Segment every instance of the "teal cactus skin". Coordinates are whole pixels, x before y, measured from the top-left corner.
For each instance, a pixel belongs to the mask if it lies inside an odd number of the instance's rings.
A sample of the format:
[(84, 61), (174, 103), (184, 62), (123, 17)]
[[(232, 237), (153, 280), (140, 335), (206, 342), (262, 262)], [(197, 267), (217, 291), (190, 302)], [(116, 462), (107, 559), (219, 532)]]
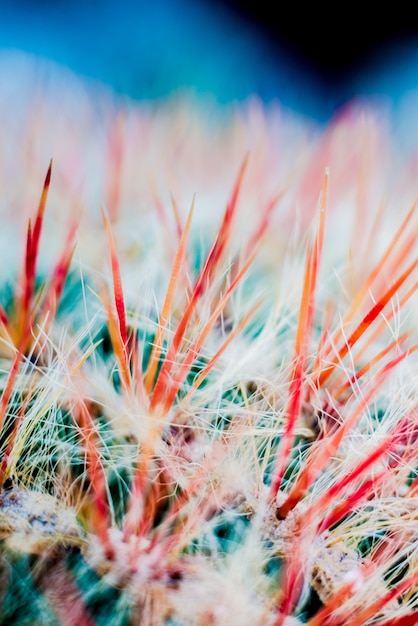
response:
[[(48, 115), (56, 103), (54, 89), (4, 115), (21, 121), (8, 127), (12, 141), (25, 121), (25, 148), (20, 149), (21, 169), (4, 166), (3, 222), (22, 235), (18, 251), (3, 237), (4, 256), (11, 260), (2, 270), (0, 349), (0, 566), (1, 594), (0, 623), (133, 626), (295, 625), (318, 626), (416, 624), (418, 571), (416, 517), (418, 482), (416, 458), (417, 416), (416, 352), (417, 214), (412, 200), (414, 179), (405, 154), (397, 157), (378, 115), (353, 107), (323, 131), (256, 101), (224, 113), (184, 99), (142, 107), (99, 96), (75, 83), (80, 95), (76, 108), (64, 102), (59, 118)], [(46, 148), (55, 156), (46, 173), (41, 170)]]

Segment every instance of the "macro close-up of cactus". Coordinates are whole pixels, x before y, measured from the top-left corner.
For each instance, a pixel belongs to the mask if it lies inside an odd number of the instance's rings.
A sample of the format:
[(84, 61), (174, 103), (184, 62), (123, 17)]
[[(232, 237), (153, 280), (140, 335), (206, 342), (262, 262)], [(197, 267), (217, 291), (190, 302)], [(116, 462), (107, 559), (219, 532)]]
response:
[(184, 96), (158, 103), (139, 104), (116, 98), (67, 76), (65, 85), (32, 84), (0, 105), (5, 133), (1, 144), (2, 246), (0, 353), (0, 623), (26, 625), (263, 626), (361, 626), (406, 626), (418, 623), (418, 471), (416, 449), (418, 430), (416, 155), (397, 143), (383, 112), (355, 104), (348, 106), (324, 127), (256, 99), (222, 109)]
[(0, 626), (418, 626), (418, 73), (418, 30), (401, 11), (379, 16), (379, 28), (351, 5), (336, 19), (314, 6), (299, 7), (229, 0), (16, 0), (0, 4), (0, 556)]

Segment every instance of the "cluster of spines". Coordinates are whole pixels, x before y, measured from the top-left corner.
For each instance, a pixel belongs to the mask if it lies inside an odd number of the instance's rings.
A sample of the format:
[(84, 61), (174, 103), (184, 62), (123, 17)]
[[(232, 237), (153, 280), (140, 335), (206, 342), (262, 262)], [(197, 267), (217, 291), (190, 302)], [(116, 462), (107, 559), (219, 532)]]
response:
[[(69, 370), (67, 384), (75, 390), (64, 409), (71, 415), (78, 446), (83, 450), (84, 460), (80, 513), (86, 527), (87, 543), (94, 537), (97, 555), (88, 557), (99, 571), (116, 572), (115, 581), (131, 591), (137, 581), (175, 579), (187, 574), (193, 542), (216, 516), (228, 507), (263, 527), (263, 515), (256, 512), (273, 510), (277, 532), (291, 513), (300, 514), (295, 535), (282, 556), (278, 588), (266, 602), (266, 614), (275, 626), (284, 625), (298, 608), (303, 588), (309, 575), (305, 546), (335, 533), (368, 502), (373, 509), (382, 484), (393, 482), (395, 491), (399, 491), (397, 475), (410, 467), (410, 478), (404, 483), (403, 498), (414, 497), (418, 488), (415, 463), (416, 406), (410, 406), (381, 436), (371, 452), (314, 498), (311, 494), (319, 477), (324, 473), (396, 368), (418, 347), (399, 348), (408, 338), (405, 331), (364, 363), (363, 357), (396, 314), (416, 291), (416, 282), (404, 289), (416, 272), (418, 259), (405, 266), (416, 237), (413, 206), (337, 329), (332, 331), (332, 313), (326, 318), (312, 359), (315, 304), (324, 238), (328, 188), (327, 171), (320, 196), (317, 234), (306, 253), (305, 271), (295, 335), (294, 354), (287, 383), (287, 399), (277, 423), (276, 443), (269, 449), (269, 471), (260, 472), (260, 464), (266, 468), (266, 459), (252, 458), (251, 469), (257, 468), (249, 504), (230, 488), (210, 491), (215, 466), (231, 456), (228, 444), (240, 446), (246, 430), (232, 418), (224, 429), (212, 428), (202, 443), (184, 417), (184, 409), (215, 370), (225, 352), (258, 312), (260, 302), (256, 302), (241, 316), (211, 356), (201, 361), (205, 342), (250, 268), (280, 194), (267, 204), (258, 226), (236, 262), (229, 266), (221, 292), (216, 286), (224, 269), (247, 161), (242, 165), (218, 232), (194, 283), (186, 276), (188, 240), (192, 221), (194, 201), (183, 228), (177, 215), (179, 241), (162, 308), (149, 346), (141, 346), (126, 307), (116, 243), (113, 235), (111, 218), (103, 210), (103, 220), (109, 248), (113, 294), (103, 287), (99, 291), (106, 317), (107, 330), (119, 381), (118, 390), (123, 402), (141, 417), (146, 415), (146, 425), (133, 430), (137, 452), (122, 498), (122, 516), (116, 525), (96, 404), (85, 385), (89, 361), (101, 340), (87, 347)], [(23, 277), (10, 312), (0, 309), (3, 339), (12, 348), (13, 356), (0, 401), (0, 425), (8, 434), (3, 440), (0, 481), (2, 485), (19, 465), (21, 483), (25, 483), (24, 469), (18, 462), (26, 439), (18, 436), (25, 425), (25, 412), (39, 388), (22, 390), (18, 383), (23, 364), (39, 359), (56, 316), (73, 255), (76, 225), (72, 223), (63, 251), (43, 292), (35, 289), (37, 261), (51, 172), (49, 167), (33, 228), (29, 222)], [(359, 626), (381, 611), (380, 626), (389, 624), (383, 609), (396, 599), (411, 593), (418, 581), (416, 568), (394, 583), (374, 601), (358, 608), (354, 601), (360, 581), (383, 562), (384, 543), (376, 549), (318, 610), (307, 622), (311, 626)], [(300, 463), (289, 473), (300, 430), (298, 425), (308, 406), (316, 414), (317, 430)], [(184, 309), (172, 328), (173, 301), (183, 280)], [(239, 409), (251, 417), (253, 396), (245, 392), (240, 394)], [(407, 612), (389, 622), (401, 626), (413, 624), (414, 614)], [(196, 439), (197, 461), (188, 464), (189, 449)], [(37, 411), (42, 419), (56, 400), (52, 399)], [(205, 323), (198, 318), (202, 301), (209, 310)], [(257, 418), (247, 423), (253, 430), (257, 458)], [(178, 479), (177, 458), (186, 470), (184, 479)], [(396, 297), (399, 306), (381, 315)], [(364, 310), (368, 294), (373, 291), (374, 302)], [(92, 618), (80, 608), (85, 624)], [(389, 284), (381, 278), (387, 274), (393, 277)], [(10, 408), (19, 397), (18, 411)], [(382, 470), (373, 470), (382, 461)], [(45, 576), (41, 585), (49, 586)]]

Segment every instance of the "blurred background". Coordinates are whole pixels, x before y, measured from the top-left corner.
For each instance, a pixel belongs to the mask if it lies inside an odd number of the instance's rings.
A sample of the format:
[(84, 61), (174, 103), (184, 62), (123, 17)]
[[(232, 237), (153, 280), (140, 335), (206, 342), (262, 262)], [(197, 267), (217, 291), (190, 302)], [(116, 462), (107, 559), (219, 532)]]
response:
[[(384, 97), (410, 115), (414, 115), (418, 80), (418, 22), (399, 3), (390, 10), (364, 14), (362, 7), (350, 3), (338, 4), (333, 11), (313, 2), (302, 5), (296, 2), (274, 3), (263, 0), (244, 2), (237, 0), (68, 0), (0, 0), (0, 56), (27, 53), (69, 68), (78, 74), (103, 82), (116, 91), (136, 99), (155, 99), (184, 88), (199, 94), (209, 94), (221, 103), (242, 100), (254, 92), (266, 101), (278, 99), (287, 107), (322, 121), (327, 120), (337, 108), (355, 96)], [(272, 15), (272, 4), (278, 11)]]

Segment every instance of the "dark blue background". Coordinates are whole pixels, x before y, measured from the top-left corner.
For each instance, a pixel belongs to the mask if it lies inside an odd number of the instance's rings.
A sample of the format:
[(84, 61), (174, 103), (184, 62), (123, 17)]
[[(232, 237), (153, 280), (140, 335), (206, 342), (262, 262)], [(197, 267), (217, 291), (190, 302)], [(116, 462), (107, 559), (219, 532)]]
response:
[(418, 61), (415, 20), (398, 5), (392, 13), (369, 14), (352, 4), (336, 5), (334, 12), (327, 11), (318, 3), (310, 3), (304, 7), (297, 3), (278, 3), (279, 13), (271, 14), (271, 4), (264, 1), (246, 3), (235, 0), (112, 0), (0, 0), (0, 49), (25, 51), (70, 67), (79, 74), (97, 79), (110, 85), (117, 91), (139, 99), (160, 97), (182, 87), (190, 88), (199, 93), (209, 93), (221, 102), (243, 99), (251, 93), (257, 93), (265, 100), (279, 98), (285, 105), (322, 119), (330, 116), (337, 106), (359, 93), (389, 94), (395, 98), (418, 85), (417, 73)]

